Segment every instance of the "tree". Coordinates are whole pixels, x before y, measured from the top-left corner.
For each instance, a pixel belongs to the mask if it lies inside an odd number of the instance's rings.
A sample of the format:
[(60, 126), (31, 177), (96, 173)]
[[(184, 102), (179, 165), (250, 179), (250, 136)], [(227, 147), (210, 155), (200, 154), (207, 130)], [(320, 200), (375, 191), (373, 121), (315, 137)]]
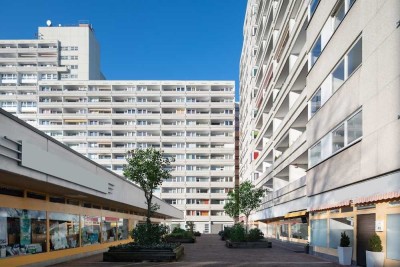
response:
[(264, 190), (261, 188), (256, 188), (250, 181), (246, 181), (239, 185), (239, 189), (236, 189), (232, 192), (228, 193), (228, 203), (224, 207), (225, 212), (232, 217), (238, 216), (242, 212), (246, 217), (246, 234), (248, 229), (248, 219), (252, 211), (256, 209), (261, 205), (262, 199), (261, 199), (264, 195)]
[(151, 226), (151, 216), (160, 208), (158, 204), (152, 204), (153, 196), (153, 191), (162, 184), (163, 180), (167, 179), (171, 177), (170, 171), (166, 169), (170, 164), (170, 160), (163, 157), (162, 152), (153, 148), (148, 148), (146, 149), (141, 149), (133, 150), (128, 152), (127, 165), (124, 166), (123, 173), (126, 178), (138, 184), (144, 192), (147, 207), (146, 222), (149, 230)]
[(227, 215), (228, 214), (230, 217), (234, 218), (235, 222), (237, 222), (240, 212), (239, 203), (239, 190), (237, 189), (234, 190), (229, 192), (228, 195), (228, 202), (224, 205), (224, 209)]

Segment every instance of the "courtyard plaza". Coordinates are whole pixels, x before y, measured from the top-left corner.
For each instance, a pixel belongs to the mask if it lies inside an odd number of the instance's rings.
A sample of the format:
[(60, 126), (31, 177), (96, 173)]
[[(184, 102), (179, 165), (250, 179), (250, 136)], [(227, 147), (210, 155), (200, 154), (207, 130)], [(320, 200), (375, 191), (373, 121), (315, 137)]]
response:
[(276, 242), (273, 242), (272, 248), (248, 249), (232, 249), (225, 247), (225, 241), (221, 241), (219, 235), (203, 235), (197, 238), (196, 243), (190, 244), (184, 244), (185, 250), (184, 256), (178, 262), (117, 262), (113, 263), (109, 262), (103, 262), (101, 253), (87, 257), (51, 266), (57, 267), (84, 266), (110, 266), (114, 267), (143, 266), (235, 266), (283, 266), (287, 267), (296, 266), (325, 267), (341, 266), (339, 265), (311, 255), (306, 254), (298, 248), (291, 246), (290, 248)]

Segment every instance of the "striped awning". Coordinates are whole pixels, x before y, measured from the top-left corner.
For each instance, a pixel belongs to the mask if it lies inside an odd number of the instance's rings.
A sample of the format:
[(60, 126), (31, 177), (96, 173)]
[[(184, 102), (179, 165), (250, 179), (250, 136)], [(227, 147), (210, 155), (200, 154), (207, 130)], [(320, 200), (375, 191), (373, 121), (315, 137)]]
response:
[(349, 206), (351, 202), (351, 200), (340, 201), (342, 202), (331, 203), (314, 207), (310, 207), (309, 210), (310, 211), (326, 210), (329, 209), (337, 208), (345, 206)]
[(389, 199), (400, 198), (400, 193), (399, 191), (397, 192), (391, 192), (373, 195), (372, 196), (364, 197), (357, 198), (353, 200), (353, 204), (360, 204), (385, 200)]

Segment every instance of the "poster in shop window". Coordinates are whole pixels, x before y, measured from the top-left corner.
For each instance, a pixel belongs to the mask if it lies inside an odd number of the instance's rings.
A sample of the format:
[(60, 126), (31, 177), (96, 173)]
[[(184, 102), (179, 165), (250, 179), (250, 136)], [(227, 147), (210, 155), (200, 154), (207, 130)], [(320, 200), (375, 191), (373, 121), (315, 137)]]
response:
[(5, 217), (0, 217), (0, 246), (3, 246), (8, 245), (7, 227), (7, 218)]
[(22, 217), (21, 215), (20, 224), (20, 244), (22, 245), (26, 245), (31, 244), (31, 220), (28, 216), (26, 212), (27, 211), (24, 211)]

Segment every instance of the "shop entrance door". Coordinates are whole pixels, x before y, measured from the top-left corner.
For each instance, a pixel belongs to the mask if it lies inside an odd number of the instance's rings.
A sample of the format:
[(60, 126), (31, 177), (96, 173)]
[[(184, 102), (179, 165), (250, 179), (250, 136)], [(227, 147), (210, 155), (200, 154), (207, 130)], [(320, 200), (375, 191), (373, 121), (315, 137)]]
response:
[(366, 266), (366, 251), (368, 247), (368, 241), (371, 236), (375, 233), (375, 214), (364, 214), (362, 215), (357, 215), (357, 258), (356, 258), (358, 267), (359, 266)]

